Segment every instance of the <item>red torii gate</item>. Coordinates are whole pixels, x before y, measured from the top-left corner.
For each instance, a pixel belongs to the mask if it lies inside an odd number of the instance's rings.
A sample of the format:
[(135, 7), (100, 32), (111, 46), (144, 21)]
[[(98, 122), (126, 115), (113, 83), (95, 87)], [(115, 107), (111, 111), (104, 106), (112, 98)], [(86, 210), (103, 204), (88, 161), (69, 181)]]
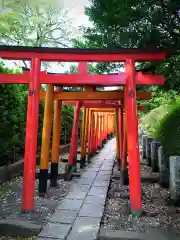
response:
[[(86, 74), (80, 73), (73, 76), (73, 82), (75, 78), (77, 85), (102, 85), (107, 86), (122, 85), (122, 84), (126, 86), (125, 95), (126, 107), (127, 133), (128, 147), (129, 167), (130, 189), (130, 193), (131, 207), (132, 211), (142, 211), (141, 197), (140, 174), (138, 135), (138, 131), (136, 101), (136, 94), (137, 74), (135, 70), (135, 62), (154, 61), (165, 60), (166, 53), (158, 49), (154, 50), (132, 49), (69, 49), (47, 48), (14, 47), (4, 46), (0, 46), (0, 57), (4, 59), (31, 60), (31, 69), (29, 73), (17, 74), (7, 75), (9, 74), (0, 74), (0, 83), (25, 83), (29, 84), (28, 104), (27, 113), (25, 154), (24, 165), (23, 201), (22, 206), (22, 210), (26, 212), (34, 210), (34, 198), (35, 176), (37, 141), (38, 117), (40, 90), (40, 84), (47, 84), (48, 83), (66, 85), (72, 85), (72, 77), (69, 78), (68, 76), (61, 78), (61, 75), (51, 75), (50, 77), (41, 71), (41, 61), (53, 61), (76, 62), (125, 62), (125, 72), (123, 80), (122, 78), (122, 74), (118, 76), (108, 75), (90, 75), (88, 80)], [(149, 80), (147, 84), (152, 84), (155, 82)], [(154, 84), (159, 84), (159, 78)], [(161, 77), (160, 84), (164, 83), (161, 81), (163, 77)], [(96, 81), (93, 84), (93, 77)], [(143, 84), (142, 80), (139, 84)]]

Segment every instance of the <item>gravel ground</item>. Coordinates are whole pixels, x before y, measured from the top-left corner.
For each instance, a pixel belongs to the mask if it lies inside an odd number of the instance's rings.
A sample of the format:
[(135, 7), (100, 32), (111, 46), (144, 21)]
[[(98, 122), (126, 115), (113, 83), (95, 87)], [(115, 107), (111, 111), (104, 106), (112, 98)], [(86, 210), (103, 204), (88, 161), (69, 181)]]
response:
[[(23, 177), (17, 177), (11, 181), (7, 182), (0, 187), (0, 219), (13, 219), (15, 218), (19, 220), (29, 220), (35, 223), (43, 225), (49, 218), (52, 214), (59, 201), (65, 197), (67, 195), (70, 184), (69, 182), (64, 182), (63, 180), (59, 180), (58, 182), (59, 186), (56, 188), (48, 188), (47, 195), (47, 196), (43, 198), (38, 196), (38, 192), (37, 190), (38, 184), (38, 180), (36, 180), (35, 206), (36, 210), (35, 212), (30, 213), (26, 214), (22, 214), (20, 210), (21, 210), (21, 201)], [(72, 180), (71, 183), (73, 182)]]
[[(117, 169), (116, 163), (112, 174), (112, 178), (108, 194), (108, 196), (101, 226), (108, 229), (116, 230), (120, 230), (142, 232), (148, 232), (148, 228), (153, 228), (160, 227), (169, 232), (173, 232), (180, 233), (180, 208), (172, 206), (168, 206), (166, 203), (169, 196), (169, 191), (166, 189), (162, 189), (159, 184), (155, 183), (142, 182), (142, 200), (143, 208), (146, 214), (145, 216), (137, 217), (132, 219), (130, 212), (129, 190), (129, 186), (122, 186), (120, 182), (120, 177), (118, 180), (117, 176), (120, 176), (120, 172)], [(151, 175), (151, 169), (145, 165), (141, 165), (141, 176), (146, 177)]]

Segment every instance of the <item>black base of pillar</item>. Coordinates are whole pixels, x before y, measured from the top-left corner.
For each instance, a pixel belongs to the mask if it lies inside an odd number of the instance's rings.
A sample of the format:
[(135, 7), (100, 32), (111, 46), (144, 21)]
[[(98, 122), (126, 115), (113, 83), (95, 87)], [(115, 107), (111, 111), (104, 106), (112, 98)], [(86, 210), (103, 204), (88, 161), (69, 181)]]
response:
[(77, 157), (74, 157), (73, 160), (73, 165), (76, 165), (77, 159)]
[(117, 164), (118, 168), (118, 170), (121, 170), (121, 162), (119, 157), (116, 157)]
[(86, 156), (81, 156), (80, 165), (80, 167), (81, 169), (85, 167), (86, 160)]
[(34, 210), (21, 210), (20, 212), (23, 214), (35, 213), (36, 212), (35, 208)]
[(87, 158), (87, 162), (88, 164), (91, 163), (91, 159), (93, 156), (92, 152), (91, 154), (89, 154)]
[(76, 167), (77, 169), (76, 164), (72, 164), (74, 165), (67, 165), (66, 170), (65, 168), (64, 180), (66, 181), (70, 181), (72, 179), (74, 171), (75, 173), (76, 171)]
[(51, 171), (50, 180), (51, 178), (50, 182), (50, 186), (52, 187), (56, 187), (57, 185), (58, 171), (58, 163), (51, 163)]
[(169, 187), (169, 182), (164, 182), (160, 180), (160, 182), (159, 183), (162, 188), (164, 188), (168, 189)]
[(39, 176), (39, 194), (40, 196), (44, 196), (46, 194), (47, 190), (48, 173), (48, 169), (40, 169)]
[(102, 147), (104, 147), (106, 143), (107, 143), (105, 139), (103, 140), (102, 141)]
[(151, 167), (151, 158), (148, 157), (147, 160), (147, 166)]
[(125, 169), (121, 169), (121, 177), (122, 185), (129, 185), (129, 180), (128, 169), (127, 168)]

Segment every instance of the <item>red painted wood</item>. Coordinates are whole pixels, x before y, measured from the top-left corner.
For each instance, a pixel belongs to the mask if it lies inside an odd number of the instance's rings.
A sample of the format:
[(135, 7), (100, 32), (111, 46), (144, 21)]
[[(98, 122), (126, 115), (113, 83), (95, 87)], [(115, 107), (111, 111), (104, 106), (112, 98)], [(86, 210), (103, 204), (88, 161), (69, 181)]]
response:
[(21, 74), (0, 74), (0, 83), (3, 84), (28, 84), (30, 79), (30, 74), (29, 72), (25, 72)]
[[(86, 85), (91, 86), (114, 86), (125, 85), (126, 83), (126, 77), (127, 77), (125, 72), (122, 72), (118, 74), (88, 74), (81, 70), (83, 72), (76, 74), (48, 74), (44, 71), (41, 72), (41, 84), (48, 84), (52, 83), (55, 84), (59, 84), (69, 86), (82, 86)], [(144, 75), (140, 72), (138, 72), (136, 78), (136, 84), (147, 85), (151, 84), (152, 85), (160, 85), (164, 84), (164, 80), (165, 81), (163, 76), (155, 76), (148, 74), (149, 75)], [(0, 80), (1, 82), (1, 77)]]
[(154, 76), (150, 74), (142, 74), (142, 72), (137, 72), (136, 75), (136, 84), (141, 85), (163, 85), (165, 81), (164, 77), (159, 75), (160, 76), (156, 75), (158, 76)]
[(130, 195), (131, 207), (132, 211), (138, 211), (142, 210), (141, 195), (140, 171), (140, 161), (139, 150), (138, 129), (137, 115), (136, 96), (135, 71), (135, 63), (131, 60), (127, 60), (125, 66), (128, 77), (126, 87), (126, 110), (127, 132), (127, 137), (129, 168)]
[(95, 138), (96, 146), (96, 151), (98, 147), (98, 138), (99, 126), (99, 122), (98, 124), (99, 120), (99, 113), (95, 113), (96, 115), (96, 140)]
[(39, 80), (40, 70), (40, 60), (36, 58), (32, 60), (32, 68), (30, 72), (30, 76), (31, 76), (29, 85), (28, 104), (27, 110), (26, 133), (25, 147), (24, 166), (24, 174), (23, 187), (22, 206), (22, 210), (25, 211), (30, 211), (34, 210), (34, 200), (35, 182), (36, 160), (37, 143), (38, 125), (38, 114), (39, 108), (40, 86)]
[[(79, 74), (46, 74), (46, 71), (42, 71), (40, 75), (40, 83), (43, 84), (48, 84), (52, 83), (55, 84), (59, 84), (69, 86), (82, 86), (86, 85), (93, 86), (114, 86), (125, 85), (126, 83), (126, 73), (123, 72), (117, 75), (109, 74), (111, 75), (105, 74), (98, 75), (96, 74), (87, 74), (86, 71), (80, 68), (81, 69)], [(0, 74), (0, 83), (14, 83), (25, 84), (29, 83), (30, 75), (30, 73), (25, 71), (23, 74)], [(154, 76), (149, 74), (144, 75), (140, 72), (138, 72), (136, 78), (136, 84), (147, 85), (160, 85), (164, 84), (164, 80), (165, 81), (163, 76)], [(79, 65), (81, 67), (82, 67), (80, 63)]]
[(119, 137), (120, 151), (120, 161), (122, 161), (122, 156), (123, 142), (123, 111), (119, 109), (118, 113), (118, 117), (119, 123), (118, 121), (119, 127)]
[(136, 53), (132, 52), (126, 53), (95, 53), (68, 53), (70, 52), (64, 53), (53, 53), (49, 51), (48, 53), (46, 52), (40, 52), (17, 51), (16, 52), (10, 51), (4, 51), (0, 50), (0, 57), (5, 59), (14, 60), (12, 59), (23, 60), (29, 60), (32, 58), (36, 58), (34, 57), (41, 59), (41, 61), (52, 61), (73, 62), (82, 62), (80, 61), (87, 62), (115, 62), (124, 61), (127, 59), (131, 59), (134, 61), (140, 61), (138, 62), (145, 61), (156, 61), (165, 59), (167, 53), (163, 52), (154, 52), (150, 53), (148, 52)]
[(71, 166), (76, 163), (74, 161), (76, 158), (77, 145), (78, 135), (78, 124), (80, 112), (80, 103), (81, 102), (77, 101), (74, 111), (74, 120), (72, 132), (70, 148), (69, 154), (68, 165)]
[(126, 75), (125, 73), (121, 73), (117, 75), (113, 75), (103, 74), (100, 75), (96, 74), (88, 74), (84, 73), (72, 74), (47, 74), (44, 72), (42, 72), (41, 75), (41, 83), (43, 84), (47, 84), (51, 83), (64, 85), (69, 86), (94, 86), (118, 86), (123, 84), (124, 85), (125, 83)]
[(122, 150), (121, 168), (123, 170), (125, 170), (127, 163), (127, 133), (126, 120), (125, 113), (122, 113), (121, 111), (121, 123), (122, 133), (122, 137), (121, 141), (122, 140), (121, 144)]
[(80, 62), (78, 65), (78, 73), (81, 74), (88, 74), (88, 63), (86, 62)]

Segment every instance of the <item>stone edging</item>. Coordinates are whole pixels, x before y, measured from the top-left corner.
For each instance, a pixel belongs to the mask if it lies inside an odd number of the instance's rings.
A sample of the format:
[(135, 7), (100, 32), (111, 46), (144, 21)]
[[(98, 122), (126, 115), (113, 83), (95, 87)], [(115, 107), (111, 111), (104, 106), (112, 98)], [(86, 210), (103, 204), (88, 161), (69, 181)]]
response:
[[(6, 166), (4, 166), (0, 167), (0, 184), (6, 181), (8, 181), (17, 176), (19, 176), (23, 173), (24, 163), (24, 159), (22, 159), (10, 165)], [(61, 153), (65, 153), (69, 151), (70, 144), (67, 144), (67, 145), (60, 147), (60, 151)], [(39, 157), (37, 154), (37, 158)]]

